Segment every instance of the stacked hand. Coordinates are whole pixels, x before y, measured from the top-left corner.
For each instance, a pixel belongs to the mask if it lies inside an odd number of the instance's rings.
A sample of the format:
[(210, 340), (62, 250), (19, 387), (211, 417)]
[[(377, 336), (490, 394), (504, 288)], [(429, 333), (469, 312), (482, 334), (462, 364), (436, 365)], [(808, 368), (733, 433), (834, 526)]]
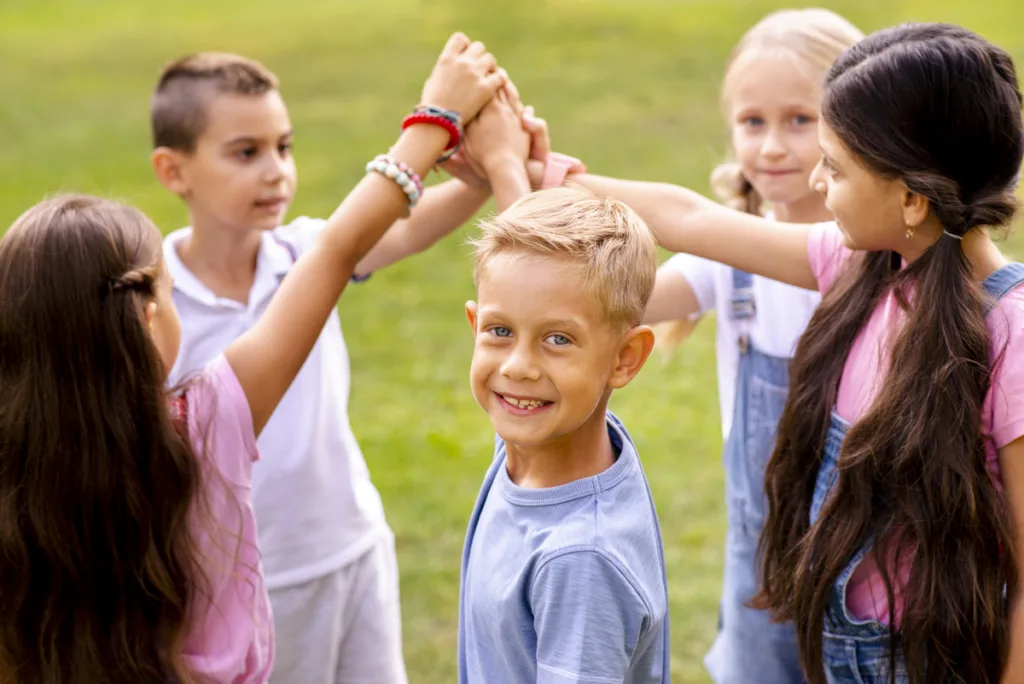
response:
[[(489, 102), (483, 106), (477, 119), (466, 127), (466, 133), (462, 147), (443, 167), (450, 175), (476, 187), (488, 187), (489, 170), (501, 164), (517, 163), (525, 165), (533, 188), (539, 188), (551, 147), (550, 138), (546, 121), (536, 116), (533, 106), (524, 106), (517, 89), (503, 69), (497, 69), (503, 76), (503, 85)], [(570, 168), (569, 173), (584, 173), (586, 166), (579, 162)]]
[(422, 103), (458, 112), (464, 125), (472, 121), (486, 104), (491, 101), (507, 80), (507, 73), (498, 69), (496, 60), (480, 41), (473, 42), (464, 34), (457, 32), (451, 36), (441, 53), (430, 75), (424, 85), (422, 93)]

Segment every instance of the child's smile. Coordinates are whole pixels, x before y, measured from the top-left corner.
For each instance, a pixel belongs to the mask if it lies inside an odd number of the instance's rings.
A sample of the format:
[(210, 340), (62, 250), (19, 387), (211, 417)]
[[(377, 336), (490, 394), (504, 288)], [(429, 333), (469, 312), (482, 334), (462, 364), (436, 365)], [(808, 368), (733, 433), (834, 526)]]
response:
[(557, 256), (515, 252), (496, 255), (487, 267), (478, 288), (479, 303), (469, 311), (477, 334), (470, 381), (476, 398), (489, 415), (499, 435), (513, 444), (540, 445), (573, 432), (596, 412), (608, 390), (607, 383), (616, 362), (618, 335), (606, 320), (597, 301), (583, 285), (583, 267)]

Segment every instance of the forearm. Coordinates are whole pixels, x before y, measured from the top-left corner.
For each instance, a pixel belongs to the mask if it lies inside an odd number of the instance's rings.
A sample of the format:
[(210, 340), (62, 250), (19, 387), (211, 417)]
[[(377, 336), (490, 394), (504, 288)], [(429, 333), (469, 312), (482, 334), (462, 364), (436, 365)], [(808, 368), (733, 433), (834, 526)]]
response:
[(490, 193), (488, 189), (472, 187), (459, 180), (453, 179), (427, 189), (409, 218), (396, 222), (360, 262), (354, 271), (356, 275), (361, 276), (381, 269), (413, 254), (424, 251), (471, 219), (486, 201)]
[(518, 200), (531, 192), (530, 181), (523, 163), (520, 159), (511, 158), (506, 160), (490, 163), (485, 167), (495, 198), (496, 205), (499, 212), (503, 211)]
[(644, 219), (661, 245), (672, 252), (692, 254), (773, 279), (809, 289), (817, 289), (817, 282), (810, 267), (807, 245), (810, 227), (805, 225), (770, 222), (764, 218), (729, 209), (693, 191), (672, 184), (622, 180), (586, 174), (571, 175), (568, 181), (587, 188), (598, 195), (615, 198), (627, 204)]
[(487, 188), (476, 188), (456, 179), (452, 179), (426, 190), (423, 197), (410, 218), (403, 221), (409, 238), (407, 242), (413, 252), (423, 251), (470, 220), (488, 199), (490, 192)]
[[(380, 238), (383, 233), (406, 211), (407, 197), (398, 184), (378, 173), (369, 173), (362, 179), (334, 212), (319, 235), (315, 245), (298, 260), (256, 325), (234, 342), (225, 352), (249, 403), (255, 432), (257, 436), (306, 359), (358, 262)], [(445, 130), (429, 126), (413, 126), (406, 130), (392, 150), (392, 156), (422, 175), (432, 166), (446, 139)]]

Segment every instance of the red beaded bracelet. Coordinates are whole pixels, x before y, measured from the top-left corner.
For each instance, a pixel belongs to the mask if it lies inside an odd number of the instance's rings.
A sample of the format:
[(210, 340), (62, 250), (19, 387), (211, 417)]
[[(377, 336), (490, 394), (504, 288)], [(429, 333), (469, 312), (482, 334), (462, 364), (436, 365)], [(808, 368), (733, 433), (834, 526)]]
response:
[(449, 142), (444, 151), (455, 149), (461, 141), (461, 133), (458, 126), (448, 119), (442, 116), (421, 112), (414, 112), (404, 118), (400, 128), (404, 131), (410, 126), (423, 123), (435, 125), (445, 129), (449, 134)]

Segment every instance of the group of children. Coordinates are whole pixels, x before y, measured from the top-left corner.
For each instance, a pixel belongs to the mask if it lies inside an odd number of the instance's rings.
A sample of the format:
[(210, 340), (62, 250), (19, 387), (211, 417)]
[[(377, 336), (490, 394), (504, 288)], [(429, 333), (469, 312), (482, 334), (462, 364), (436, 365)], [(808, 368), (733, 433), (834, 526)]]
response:
[[(154, 173), (188, 208), (189, 226), (166, 238), (136, 209), (94, 197), (58, 195), (26, 211), (0, 242), (0, 683), (404, 683), (395, 544), (347, 416), (349, 364), (335, 303), (346, 286), (428, 247), (471, 218), (493, 192), (499, 211), (474, 242), (477, 298), (465, 306), (474, 341), (469, 384), (496, 431), (494, 458), (470, 518), (462, 561), (458, 653), (460, 682), (669, 682), (669, 599), (659, 522), (634, 441), (607, 406), (612, 392), (635, 378), (656, 345), (681, 341), (703, 313), (715, 309), (728, 521), (720, 625), (705, 665), (717, 683), (1024, 682), (1024, 622), (1018, 581), (1024, 513), (1024, 272), (1024, 265), (1007, 262), (988, 234), (1011, 220), (1024, 146), (1020, 91), (1010, 56), (969, 31), (945, 24), (911, 24), (869, 35), (825, 9), (771, 14), (747, 33), (729, 61), (722, 96), (735, 159), (713, 175), (721, 205), (678, 186), (593, 176), (576, 159), (552, 153), (548, 132), (483, 45), (456, 33), (444, 48), (398, 138), (328, 219), (283, 220), (297, 186), (289, 117), (273, 73), (236, 54), (202, 53), (173, 62), (161, 75), (151, 103)], [(420, 176), (439, 164), (454, 178), (425, 189)], [(657, 243), (678, 254), (658, 268)]]

